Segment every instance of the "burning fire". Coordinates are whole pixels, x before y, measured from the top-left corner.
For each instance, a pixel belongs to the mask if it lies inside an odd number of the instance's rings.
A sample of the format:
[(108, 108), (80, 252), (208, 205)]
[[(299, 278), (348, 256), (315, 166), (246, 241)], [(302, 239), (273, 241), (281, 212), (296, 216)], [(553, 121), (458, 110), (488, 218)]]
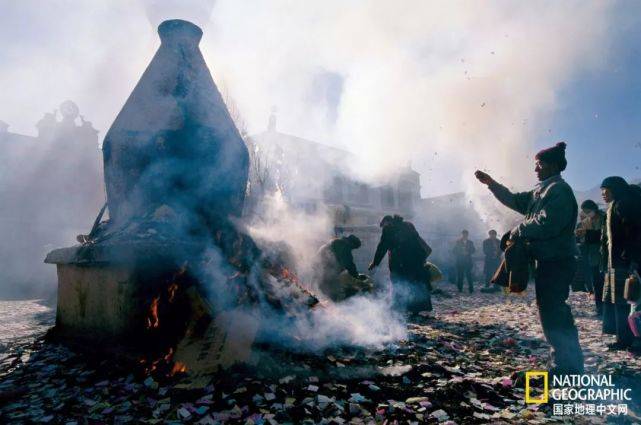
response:
[(307, 296), (307, 303), (308, 307), (313, 308), (320, 304), (318, 298), (314, 297), (312, 292), (300, 279), (295, 273), (288, 268), (283, 265), (280, 265), (271, 269), (271, 274), (278, 280), (287, 284), (285, 285), (293, 285), (297, 286), (300, 290), (302, 295)]
[(175, 362), (172, 369), (170, 373), (170, 376), (172, 376), (178, 373), (185, 373), (187, 370), (187, 368), (185, 364), (177, 361), (178, 362)]
[(289, 280), (299, 284), (301, 283), (300, 280), (297, 275), (292, 272), (291, 270), (286, 267), (282, 267), (281, 270), (281, 278)]
[[(174, 350), (171, 346), (166, 354), (150, 362), (145, 358), (143, 358), (139, 361), (141, 365), (148, 365), (145, 369), (145, 374), (150, 374), (160, 370), (164, 370), (167, 376), (174, 376), (175, 374), (187, 372), (188, 368), (185, 364), (179, 361), (173, 362)], [(172, 369), (169, 369), (170, 365)]]
[[(152, 299), (146, 320), (147, 324), (147, 329), (153, 329), (159, 327), (159, 320), (158, 309), (162, 293)], [(183, 266), (178, 273), (174, 276), (174, 280), (167, 288), (167, 298), (168, 303), (173, 303), (175, 299), (179, 286), (178, 282), (176, 280), (186, 272), (186, 266)]]
[(160, 327), (159, 326), (158, 307), (160, 296), (156, 296), (152, 301), (150, 306), (148, 315), (147, 320), (147, 329), (156, 328)]

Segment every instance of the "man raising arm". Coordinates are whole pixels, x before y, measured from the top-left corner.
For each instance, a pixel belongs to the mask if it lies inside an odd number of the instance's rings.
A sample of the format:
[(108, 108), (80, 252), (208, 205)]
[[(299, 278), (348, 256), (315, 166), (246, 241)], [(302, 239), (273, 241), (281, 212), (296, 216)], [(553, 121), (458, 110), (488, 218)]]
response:
[(570, 308), (566, 302), (569, 295), (569, 289), (576, 270), (574, 228), (577, 220), (578, 208), (572, 189), (561, 177), (561, 173), (567, 166), (565, 155), (566, 144), (561, 142), (555, 146), (541, 151), (536, 155), (535, 172), (540, 183), (531, 191), (514, 193), (494, 180), (489, 174), (479, 171), (475, 173), (476, 178), (487, 187), (501, 203), (526, 217), (510, 233), (510, 239), (521, 238), (528, 242), (532, 255), (536, 261), (535, 282), (536, 299), (544, 335), (552, 347), (554, 364), (552, 373), (582, 373), (584, 369), (582, 352), (578, 340), (578, 334)]

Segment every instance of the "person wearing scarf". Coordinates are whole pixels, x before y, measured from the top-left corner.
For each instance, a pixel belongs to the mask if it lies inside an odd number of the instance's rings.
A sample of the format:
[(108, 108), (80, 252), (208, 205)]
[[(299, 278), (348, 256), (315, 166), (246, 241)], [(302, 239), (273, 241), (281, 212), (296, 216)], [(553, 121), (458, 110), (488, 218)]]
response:
[(628, 322), (628, 315), (631, 309), (624, 297), (625, 280), (639, 270), (639, 265), (641, 261), (641, 198), (622, 177), (613, 176), (604, 179), (601, 185), (603, 199), (608, 205), (606, 216), (606, 222), (601, 243), (602, 261), (604, 265), (605, 275), (603, 293), (603, 333), (616, 335), (616, 341), (608, 346), (612, 350), (620, 350), (631, 349), (634, 341), (634, 336)]
[(510, 240), (523, 240), (529, 245), (530, 253), (536, 262), (535, 277), (535, 288), (537, 304), (543, 332), (552, 349), (553, 366), (551, 370), (551, 374), (581, 374), (584, 370), (583, 354), (579, 342), (578, 333), (570, 307), (566, 302), (576, 270), (576, 242), (574, 232), (578, 215), (578, 206), (572, 188), (560, 176), (568, 164), (565, 156), (566, 144), (562, 142), (550, 148), (540, 151), (535, 158), (535, 171), (540, 182), (532, 191), (514, 193), (494, 180), (490, 175), (479, 170), (475, 174), (477, 179), (487, 186), (497, 199), (506, 206), (524, 215), (524, 220), (510, 232)]

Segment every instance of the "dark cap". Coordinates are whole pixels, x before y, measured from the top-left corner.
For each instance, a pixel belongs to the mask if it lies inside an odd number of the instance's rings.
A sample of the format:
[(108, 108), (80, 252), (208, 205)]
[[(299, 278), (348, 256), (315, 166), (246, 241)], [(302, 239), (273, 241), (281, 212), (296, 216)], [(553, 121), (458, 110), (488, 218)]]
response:
[(560, 171), (564, 171), (567, 166), (567, 161), (565, 156), (566, 146), (567, 146), (565, 142), (559, 142), (554, 146), (540, 151), (536, 154), (535, 159), (544, 162), (551, 164), (555, 164), (559, 166)]
[(618, 199), (625, 195), (629, 191), (629, 186), (626, 180), (619, 176), (611, 176), (606, 178), (605, 178), (601, 184), (601, 188), (609, 189), (612, 193), (614, 199)]

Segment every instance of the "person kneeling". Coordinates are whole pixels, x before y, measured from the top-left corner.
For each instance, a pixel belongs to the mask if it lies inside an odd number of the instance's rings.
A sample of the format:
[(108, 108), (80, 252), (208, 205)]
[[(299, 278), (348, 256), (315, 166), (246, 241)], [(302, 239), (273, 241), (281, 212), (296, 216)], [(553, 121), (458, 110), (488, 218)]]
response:
[(358, 273), (353, 257), (352, 251), (359, 248), (362, 245), (360, 239), (354, 235), (348, 235), (350, 236), (333, 239), (319, 249), (317, 256), (317, 262), (315, 268), (315, 280), (321, 293), (334, 302), (342, 301), (359, 293), (371, 291), (373, 286), (371, 281), (367, 276)]

